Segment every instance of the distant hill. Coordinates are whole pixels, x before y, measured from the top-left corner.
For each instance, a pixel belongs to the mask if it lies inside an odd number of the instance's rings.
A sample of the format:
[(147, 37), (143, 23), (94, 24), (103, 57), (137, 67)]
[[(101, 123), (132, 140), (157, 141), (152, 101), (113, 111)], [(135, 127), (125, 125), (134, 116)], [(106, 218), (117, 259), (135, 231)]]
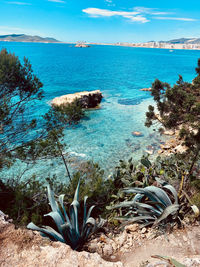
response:
[(176, 44), (200, 44), (200, 38), (178, 38), (180, 39), (175, 39), (168, 41), (167, 42), (167, 43)]
[(57, 43), (61, 41), (55, 40), (57, 39), (47, 37), (45, 38), (38, 36), (34, 36), (22, 34), (11, 34), (9, 35), (0, 35), (0, 41), (4, 41), (17, 42), (38, 42), (53, 43)]

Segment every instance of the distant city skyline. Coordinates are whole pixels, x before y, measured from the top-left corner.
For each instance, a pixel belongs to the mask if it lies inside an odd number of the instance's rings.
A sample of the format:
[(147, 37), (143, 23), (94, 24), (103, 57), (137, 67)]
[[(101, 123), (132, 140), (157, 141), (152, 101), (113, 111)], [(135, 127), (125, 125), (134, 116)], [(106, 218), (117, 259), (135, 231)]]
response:
[(0, 35), (7, 34), (22, 34), (39, 35), (43, 37), (53, 37), (61, 41), (68, 42), (75, 42), (79, 40), (90, 42), (106, 42), (110, 43), (117, 42), (139, 42), (167, 40), (184, 37), (200, 37), (200, 2), (193, 0), (188, 1), (184, 0), (164, 1), (150, 0), (94, 0), (29, 0), (17, 1), (1, 0), (0, 5), (1, 14), (0, 21)]

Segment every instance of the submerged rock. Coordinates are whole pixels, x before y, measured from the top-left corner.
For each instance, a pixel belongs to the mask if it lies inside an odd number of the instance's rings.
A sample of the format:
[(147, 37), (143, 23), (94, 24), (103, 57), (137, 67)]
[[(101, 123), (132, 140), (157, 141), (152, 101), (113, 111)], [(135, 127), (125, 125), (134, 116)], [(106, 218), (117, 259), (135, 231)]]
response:
[(132, 131), (132, 135), (136, 137), (142, 137), (144, 135), (142, 133), (138, 131), (134, 131), (133, 133)]
[(82, 108), (94, 108), (98, 106), (100, 104), (103, 97), (101, 92), (99, 91), (101, 90), (96, 90), (94, 91), (85, 91), (72, 94), (69, 94), (54, 98), (51, 102), (52, 105), (59, 106), (63, 104), (70, 104), (77, 100), (79, 104), (80, 104)]
[(142, 99), (119, 99), (118, 102), (119, 104), (124, 105), (138, 105), (144, 100)]

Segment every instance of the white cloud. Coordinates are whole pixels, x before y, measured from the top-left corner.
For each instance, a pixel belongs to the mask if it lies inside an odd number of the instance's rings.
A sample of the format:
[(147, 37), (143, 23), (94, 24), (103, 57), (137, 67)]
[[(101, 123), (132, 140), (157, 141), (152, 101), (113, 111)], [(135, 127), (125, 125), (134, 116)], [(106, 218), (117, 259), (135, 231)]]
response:
[(155, 19), (162, 20), (169, 20), (184, 21), (198, 21), (195, 19), (189, 18), (185, 18), (171, 17), (155, 17)]
[(137, 15), (139, 16), (124, 16), (124, 17), (129, 19), (133, 22), (136, 22), (145, 23), (150, 21), (145, 17), (141, 15)]
[(103, 16), (103, 17), (107, 16), (105, 17), (118, 16), (127, 16), (136, 15), (140, 13), (134, 11), (134, 12), (118, 11), (114, 11), (106, 9), (92, 8), (82, 9), (83, 12), (88, 14), (93, 17), (99, 17)]
[(114, 5), (113, 0), (104, 0), (108, 7), (109, 6), (115, 6), (115, 3)]
[[(166, 16), (164, 15), (174, 14), (171, 12), (162, 12), (155, 8), (137, 7), (136, 7), (132, 9), (134, 10), (132, 11), (116, 11), (108, 9), (90, 8), (83, 9), (82, 11), (87, 14), (91, 17), (97, 18), (100, 17), (106, 17), (121, 16), (121, 17), (129, 19), (129, 21), (133, 22), (146, 23), (150, 21), (150, 19), (165, 20), (189, 21), (196, 21), (196, 19), (188, 18), (172, 17)], [(104, 0), (107, 2), (112, 2), (112, 0)]]
[(120, 16), (126, 18), (128, 18), (130, 21), (144, 23), (148, 22), (148, 20), (143, 16), (138, 13), (140, 12), (134, 11), (127, 12), (125, 11), (114, 11), (106, 9), (92, 8), (87, 8), (82, 10), (85, 14), (86, 13), (92, 17), (105, 17)]
[(157, 8), (153, 8), (139, 7), (135, 7), (134, 10), (140, 13), (154, 15), (162, 15), (173, 14), (170, 12), (164, 12), (158, 11), (158, 10)]
[(31, 3), (21, 2), (12, 1), (10, 2), (5, 2), (8, 4), (21, 5), (31, 5)]
[(63, 3), (67, 3), (65, 1), (61, 0), (47, 0), (50, 2)]

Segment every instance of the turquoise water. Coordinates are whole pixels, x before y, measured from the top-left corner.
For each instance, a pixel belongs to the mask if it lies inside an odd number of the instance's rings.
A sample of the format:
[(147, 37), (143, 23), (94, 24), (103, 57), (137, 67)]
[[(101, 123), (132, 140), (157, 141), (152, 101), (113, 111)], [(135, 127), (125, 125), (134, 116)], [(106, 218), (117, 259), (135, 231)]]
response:
[[(73, 129), (66, 129), (65, 141), (68, 145), (67, 151), (73, 167), (80, 162), (88, 160), (93, 160), (99, 163), (101, 167), (110, 172), (120, 159), (126, 159), (132, 156), (137, 160), (148, 148), (152, 143), (157, 150), (161, 139), (152, 129), (144, 127), (145, 113), (149, 104), (153, 104), (149, 92), (140, 91), (141, 88), (150, 87), (155, 78), (174, 84), (178, 78), (178, 74), (182, 74), (184, 79), (190, 82), (193, 78), (195, 74), (195, 67), (200, 56), (200, 51), (193, 51), (175, 50), (171, 53), (169, 50), (159, 49), (138, 48), (107, 46), (94, 46), (86, 49), (76, 48), (66, 44), (10, 43), (4, 42), (0, 42), (0, 48), (7, 48), (10, 52), (14, 52), (22, 60), (24, 56), (28, 57), (31, 62), (34, 72), (40, 79), (44, 85), (45, 96), (41, 103), (35, 108), (33, 116), (39, 117), (48, 110), (48, 102), (55, 97), (70, 93), (87, 90), (94, 90), (99, 89), (103, 92), (104, 99), (99, 110), (88, 111), (88, 119), (81, 121), (80, 125)], [(46, 162), (39, 162), (31, 171), (41, 175), (41, 173), (63, 175), (64, 168), (60, 160)], [(132, 131), (139, 131), (143, 133), (143, 137), (136, 137), (132, 136)], [(17, 168), (22, 169), (22, 164), (15, 165), (15, 173)]]

